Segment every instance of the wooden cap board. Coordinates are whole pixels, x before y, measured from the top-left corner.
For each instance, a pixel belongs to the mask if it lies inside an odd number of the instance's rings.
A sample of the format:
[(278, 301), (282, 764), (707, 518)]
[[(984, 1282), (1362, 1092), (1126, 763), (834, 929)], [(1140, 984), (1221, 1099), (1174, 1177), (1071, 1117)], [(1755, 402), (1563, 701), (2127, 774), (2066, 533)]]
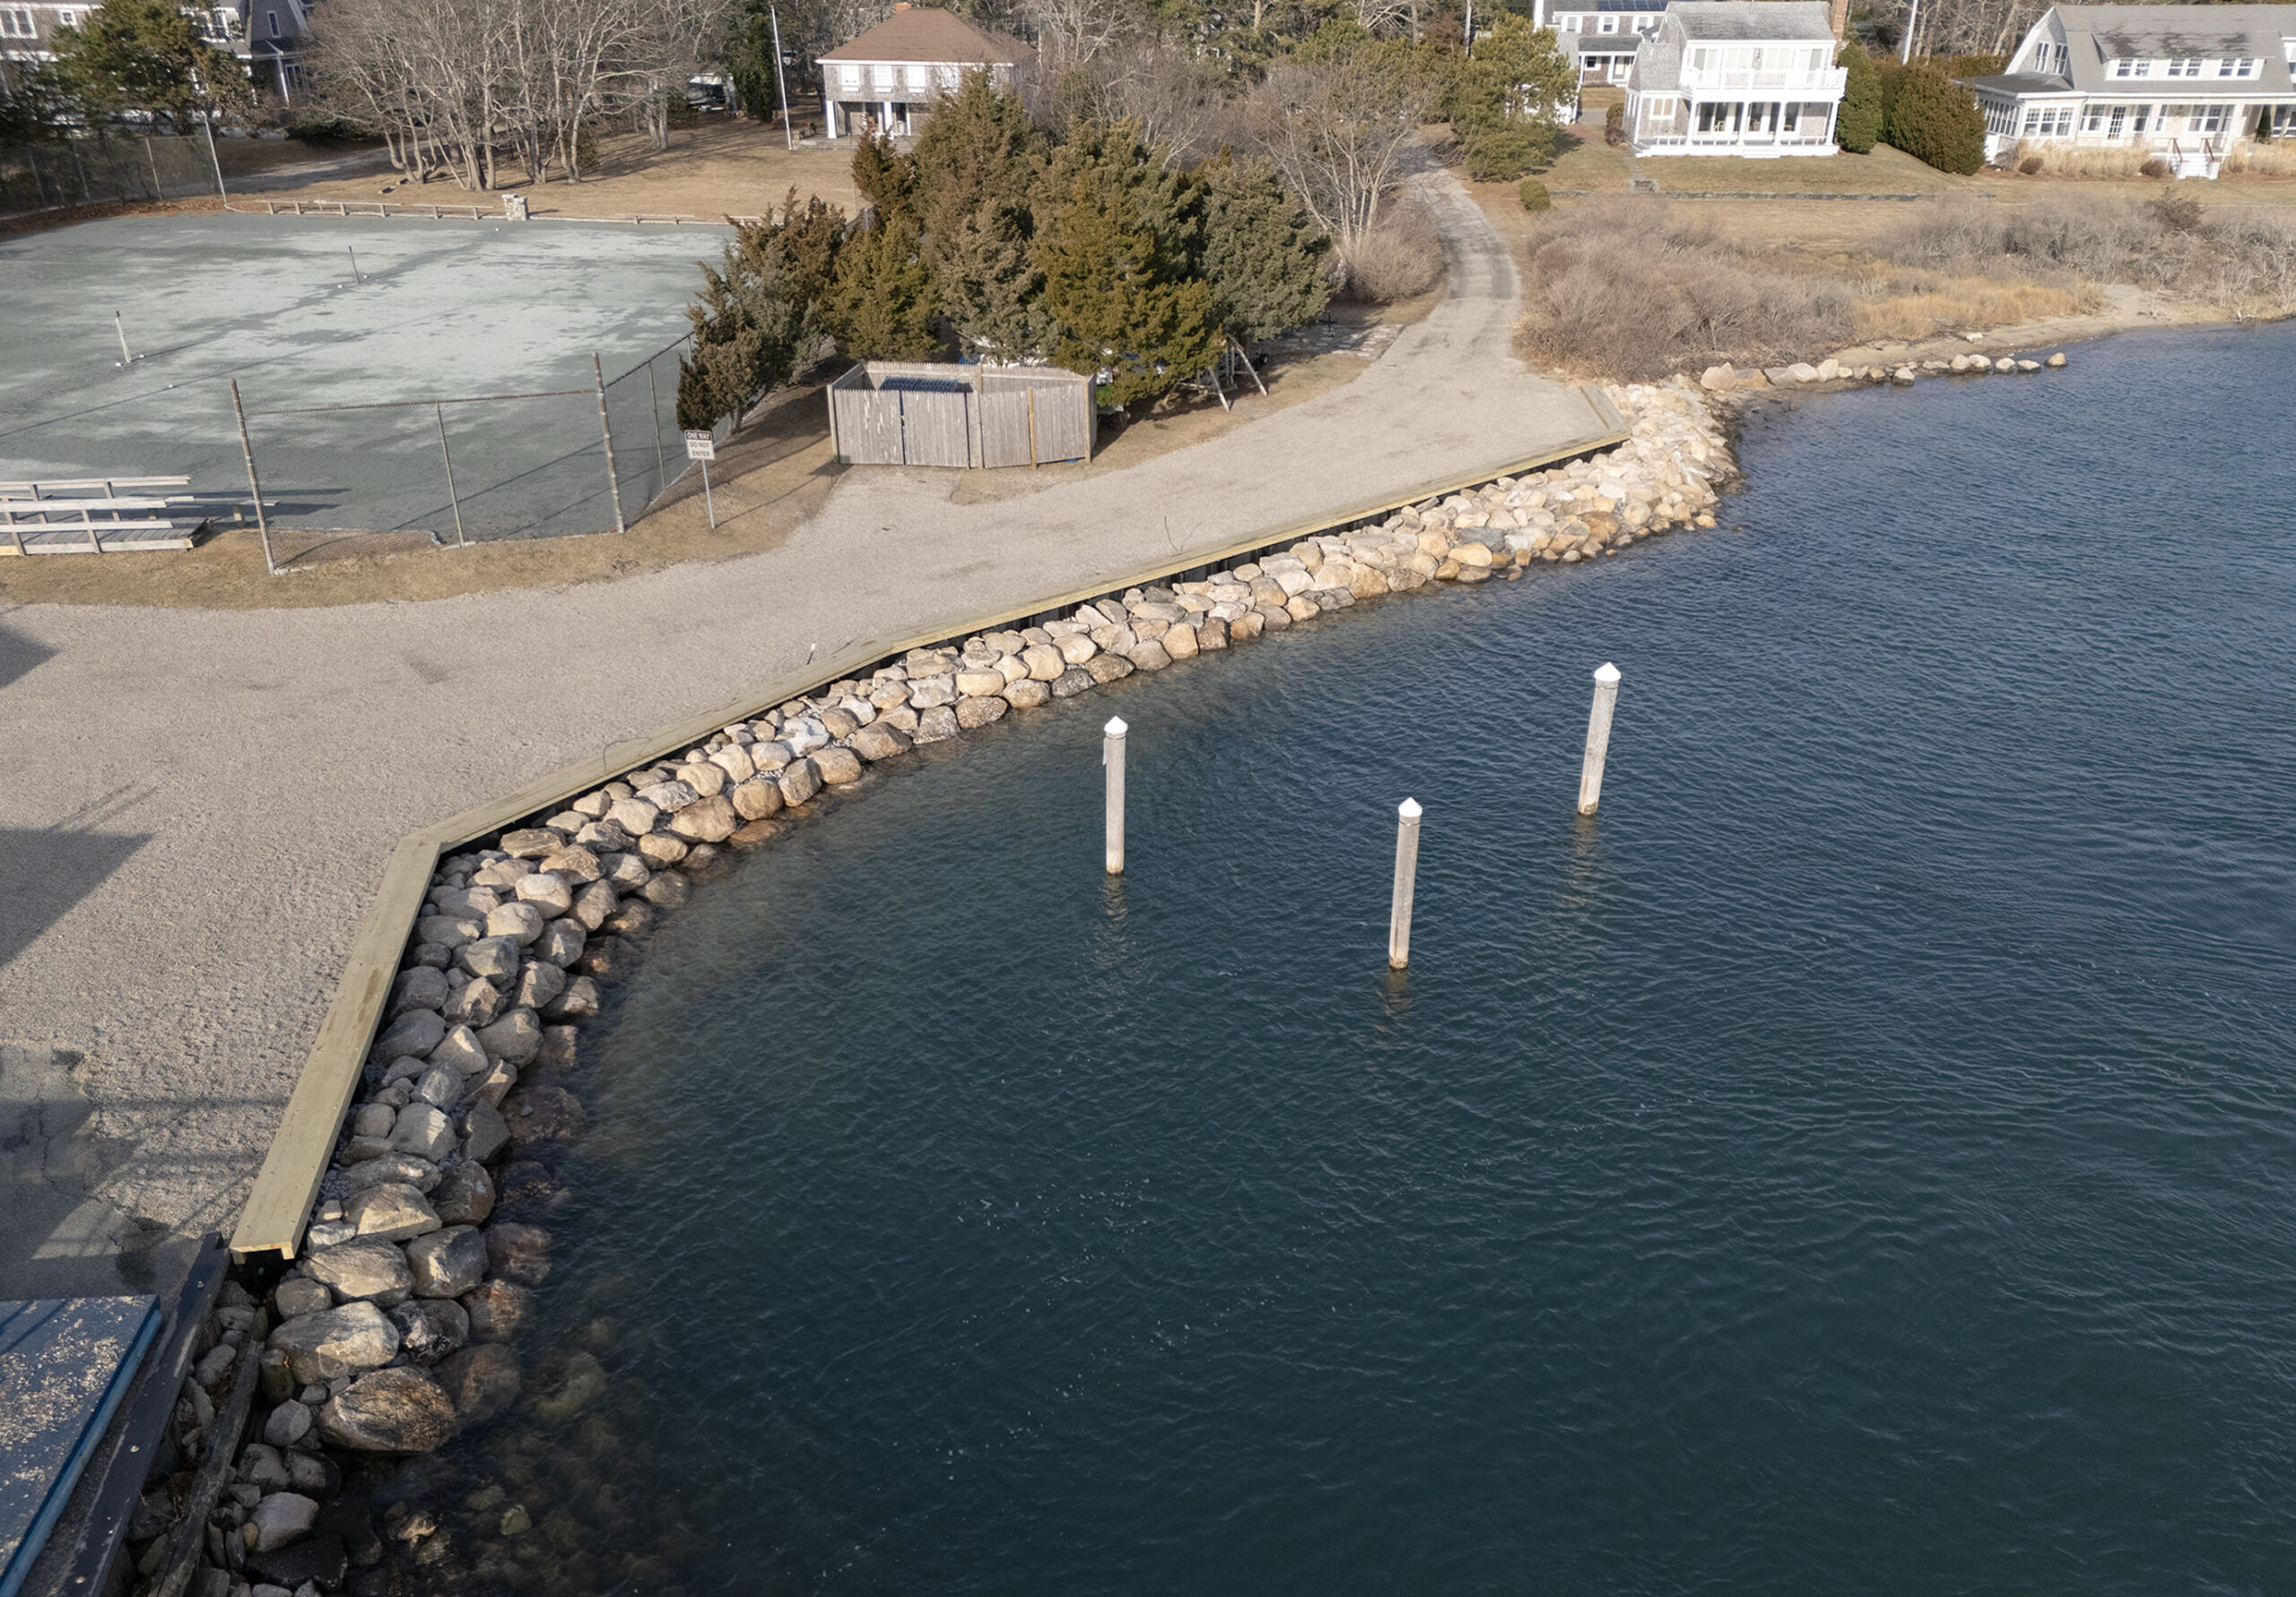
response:
[(0, 1597), (16, 1597), (158, 1331), (161, 1315), (155, 1298), (139, 1296), (0, 1302)]

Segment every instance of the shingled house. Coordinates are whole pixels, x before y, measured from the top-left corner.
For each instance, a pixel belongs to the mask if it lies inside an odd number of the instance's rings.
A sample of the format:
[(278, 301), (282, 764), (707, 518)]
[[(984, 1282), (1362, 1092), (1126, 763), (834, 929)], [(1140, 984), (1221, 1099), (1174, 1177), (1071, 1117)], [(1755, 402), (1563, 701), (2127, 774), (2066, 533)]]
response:
[(1636, 155), (1817, 156), (1835, 153), (1834, 125), (1847, 75), (1834, 62), (1837, 48), (1830, 7), (1821, 0), (1693, 0), (1672, 4), (1636, 50), (1626, 86), (1625, 130)]
[(1024, 93), (1035, 70), (1036, 54), (1031, 47), (1013, 37), (984, 30), (944, 9), (899, 4), (891, 16), (818, 58), (828, 135), (833, 139), (864, 130), (912, 135), (939, 94), (955, 90), (966, 72), (986, 71), (998, 89)]
[(2217, 177), (2231, 148), (2242, 139), (2296, 137), (2296, 86), (2290, 65), (2296, 61), (2296, 4), (2109, 4), (2055, 6), (2034, 22), (2001, 75), (1965, 79), (1986, 117), (1987, 160), (2013, 161), (2019, 147), (2119, 148), (2162, 157), (2180, 177)]

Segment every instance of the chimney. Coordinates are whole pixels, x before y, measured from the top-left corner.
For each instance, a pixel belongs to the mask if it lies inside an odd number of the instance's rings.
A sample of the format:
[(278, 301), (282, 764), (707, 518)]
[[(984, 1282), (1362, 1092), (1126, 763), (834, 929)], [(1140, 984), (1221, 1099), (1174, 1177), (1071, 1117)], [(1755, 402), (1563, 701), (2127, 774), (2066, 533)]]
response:
[(1830, 23), (1833, 35), (1839, 43), (1847, 43), (1847, 29), (1848, 18), (1848, 0), (1832, 0), (1830, 9)]

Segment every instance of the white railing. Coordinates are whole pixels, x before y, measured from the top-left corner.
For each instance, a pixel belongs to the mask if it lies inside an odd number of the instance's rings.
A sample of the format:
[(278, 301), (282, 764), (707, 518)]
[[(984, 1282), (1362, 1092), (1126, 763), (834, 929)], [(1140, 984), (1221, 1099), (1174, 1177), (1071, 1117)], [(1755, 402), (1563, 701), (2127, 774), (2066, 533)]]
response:
[(1831, 141), (1826, 135), (1797, 133), (1779, 135), (1757, 134), (1648, 134), (1634, 141), (1638, 149), (1665, 148), (1732, 149), (1818, 146), (1830, 144)]
[(1680, 74), (1683, 90), (1746, 89), (1790, 90), (1824, 96), (1838, 95), (1844, 90), (1847, 69), (1827, 68), (1813, 72), (1800, 69), (1768, 71), (1709, 69), (1702, 72), (1686, 68)]

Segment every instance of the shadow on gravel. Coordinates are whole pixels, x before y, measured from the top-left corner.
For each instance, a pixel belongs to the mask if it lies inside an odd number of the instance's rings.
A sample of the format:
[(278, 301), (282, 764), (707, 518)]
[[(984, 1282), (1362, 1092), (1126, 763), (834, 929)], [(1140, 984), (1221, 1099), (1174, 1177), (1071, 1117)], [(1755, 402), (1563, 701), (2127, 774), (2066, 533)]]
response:
[(0, 829), (0, 964), (11, 959), (99, 885), (149, 839), (149, 833), (104, 833), (58, 829)]

